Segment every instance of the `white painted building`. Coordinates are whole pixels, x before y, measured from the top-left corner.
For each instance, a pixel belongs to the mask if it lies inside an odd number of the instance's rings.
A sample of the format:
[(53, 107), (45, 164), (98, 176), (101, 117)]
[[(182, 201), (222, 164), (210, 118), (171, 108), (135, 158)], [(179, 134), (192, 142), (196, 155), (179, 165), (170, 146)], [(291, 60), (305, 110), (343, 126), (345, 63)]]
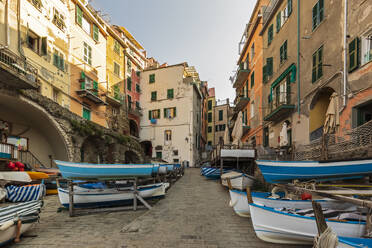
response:
[(162, 159), (170, 163), (183, 163), (191, 167), (199, 165), (200, 155), (199, 151), (200, 147), (201, 117), (201, 94), (198, 88), (200, 81), (198, 76), (194, 68), (187, 65), (187, 63), (180, 64), (157, 68), (144, 70), (141, 74), (141, 82), (142, 90), (141, 102), (143, 110), (143, 115), (141, 119), (141, 126), (140, 138), (142, 142), (151, 142), (152, 146), (152, 158)]

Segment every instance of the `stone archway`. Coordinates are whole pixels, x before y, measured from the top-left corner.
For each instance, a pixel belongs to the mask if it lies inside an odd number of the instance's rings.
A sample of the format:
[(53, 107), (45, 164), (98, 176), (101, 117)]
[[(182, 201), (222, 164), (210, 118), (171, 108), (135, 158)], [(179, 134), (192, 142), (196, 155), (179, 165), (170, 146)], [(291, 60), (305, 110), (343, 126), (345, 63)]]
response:
[(49, 167), (53, 165), (52, 160), (72, 160), (73, 156), (73, 151), (69, 136), (66, 133), (58, 122), (41, 106), (29, 99), (14, 93), (4, 92), (0, 92), (0, 119), (9, 122), (11, 126), (10, 135), (16, 137), (27, 138), (29, 143), (29, 150), (44, 166)]
[(333, 89), (329, 87), (325, 87), (317, 91), (314, 96), (310, 104), (309, 126), (309, 130), (310, 140), (313, 140), (318, 138), (322, 136), (323, 132), (323, 127), (325, 120), (326, 116), (326, 112), (330, 102), (330, 97), (334, 91)]
[(145, 155), (146, 156), (151, 158), (152, 156), (152, 151), (153, 147), (152, 146), (152, 142), (150, 141), (144, 141), (140, 142), (141, 145)]
[(104, 146), (102, 140), (97, 137), (93, 136), (88, 136), (84, 141), (81, 146), (80, 150), (80, 154), (81, 162), (98, 163), (105, 163), (106, 161), (104, 154), (106, 154), (107, 147)]

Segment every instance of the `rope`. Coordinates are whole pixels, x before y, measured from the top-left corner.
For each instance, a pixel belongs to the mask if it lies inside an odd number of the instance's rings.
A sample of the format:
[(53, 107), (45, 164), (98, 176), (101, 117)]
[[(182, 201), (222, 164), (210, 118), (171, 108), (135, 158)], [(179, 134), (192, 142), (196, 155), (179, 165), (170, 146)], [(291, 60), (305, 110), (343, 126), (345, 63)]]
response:
[(326, 227), (328, 228), (319, 236), (316, 236), (314, 240), (314, 243), (313, 248), (336, 248), (338, 244), (338, 238), (336, 234), (334, 233), (330, 227)]

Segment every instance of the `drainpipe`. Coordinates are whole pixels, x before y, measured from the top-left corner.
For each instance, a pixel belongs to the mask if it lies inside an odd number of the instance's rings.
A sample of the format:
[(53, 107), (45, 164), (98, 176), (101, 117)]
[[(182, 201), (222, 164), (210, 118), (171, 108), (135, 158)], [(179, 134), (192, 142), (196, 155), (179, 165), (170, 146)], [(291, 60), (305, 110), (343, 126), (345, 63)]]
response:
[(344, 0), (344, 51), (343, 58), (344, 56), (343, 75), (343, 105), (341, 111), (346, 107), (347, 81), (347, 15), (348, 1), (346, 0)]
[(20, 4), (21, 6), (21, 0), (17, 0), (17, 24), (18, 40), (18, 50), (21, 56), (25, 59), (26, 59), (23, 53), (23, 51), (21, 45), (22, 45), (21, 41), (21, 37), (20, 22), (21, 21), (20, 14), (21, 9)]
[(300, 116), (300, 100), (301, 102), (300, 93), (300, 0), (297, 0), (297, 103), (298, 101), (297, 106), (298, 115)]
[(5, 2), (5, 13), (4, 17), (5, 21), (4, 19), (5, 27), (5, 47), (8, 47), (10, 43), (10, 39), (9, 34), (10, 34), (9, 29), (9, 1), (7, 0)]

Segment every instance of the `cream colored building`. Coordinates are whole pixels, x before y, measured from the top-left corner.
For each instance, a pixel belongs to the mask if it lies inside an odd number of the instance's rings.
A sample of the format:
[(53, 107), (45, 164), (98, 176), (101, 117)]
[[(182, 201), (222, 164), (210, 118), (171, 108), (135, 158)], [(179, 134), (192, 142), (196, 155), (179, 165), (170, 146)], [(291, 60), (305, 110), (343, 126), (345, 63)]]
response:
[(152, 158), (156, 158), (164, 160), (170, 163), (183, 163), (187, 166), (193, 167), (199, 165), (200, 156), (201, 112), (201, 94), (198, 88), (200, 81), (198, 75), (193, 67), (190, 67), (185, 63), (151, 69), (144, 70), (141, 74), (142, 93), (141, 100), (144, 115), (141, 119), (141, 127), (140, 138), (142, 142), (152, 143)]

